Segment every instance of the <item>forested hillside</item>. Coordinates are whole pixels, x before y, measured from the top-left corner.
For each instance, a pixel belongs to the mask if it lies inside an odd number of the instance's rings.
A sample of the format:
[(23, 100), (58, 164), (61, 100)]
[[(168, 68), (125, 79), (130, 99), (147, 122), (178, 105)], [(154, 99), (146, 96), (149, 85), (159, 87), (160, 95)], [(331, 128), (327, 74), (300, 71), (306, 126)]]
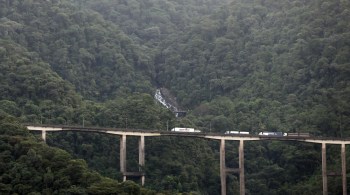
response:
[(116, 181), (102, 176), (96, 172), (89, 170), (85, 161), (80, 159), (73, 159), (71, 155), (64, 151), (59, 149), (50, 147), (45, 144), (28, 133), (26, 129), (19, 124), (15, 118), (0, 114), (0, 146), (1, 150), (0, 157), (0, 193), (3, 194), (146, 194), (156, 194), (155, 192), (141, 188), (133, 182), (127, 182), (119, 183)]
[(349, 77), (349, 57), (350, 24), (349, 1), (234, 1), (230, 4), (216, 13), (201, 19), (183, 36), (174, 43), (166, 43), (166, 48), (158, 62), (158, 82), (176, 92), (179, 100), (185, 105), (194, 108), (194, 114), (201, 117), (207, 116), (200, 121), (212, 120), (216, 129), (223, 131), (231, 128), (256, 132), (263, 129), (270, 130), (281, 130), (285, 132), (303, 130), (330, 136), (339, 136), (343, 133), (349, 132), (349, 104), (346, 100), (350, 98)]
[[(74, 160), (65, 152), (48, 147), (55, 146), (65, 150), (76, 158), (83, 158), (90, 168), (106, 176), (120, 181), (119, 164), (119, 139), (114, 136), (80, 133), (56, 133), (48, 135), (48, 146), (36, 140), (16, 123), (59, 124), (164, 130), (178, 126), (198, 128), (205, 132), (224, 132), (228, 130), (248, 131), (254, 134), (262, 131), (309, 132), (316, 136), (350, 137), (350, 2), (342, 0), (181, 0), (0, 0), (0, 102), (2, 158), (8, 159), (1, 170), (0, 183), (3, 193), (27, 193), (30, 185), (45, 186), (32, 192), (43, 193), (91, 193), (92, 186), (98, 187), (95, 181), (105, 181), (107, 185), (118, 184), (89, 170), (82, 160)], [(176, 138), (146, 138), (146, 187), (167, 194), (183, 193), (204, 194), (220, 194), (218, 143), (214, 141)], [(246, 182), (248, 194), (319, 194), (321, 190), (320, 169), (320, 146), (311, 144), (271, 142), (255, 143), (246, 144)], [(71, 162), (82, 168), (84, 174), (72, 177), (65, 187), (56, 186), (53, 181), (46, 183), (43, 174), (48, 175), (50, 165), (41, 166), (31, 164), (35, 155), (50, 162), (54, 157), (44, 155), (45, 150), (55, 153), (62, 153)], [(176, 96), (176, 100), (189, 111), (186, 118), (176, 118), (171, 112), (155, 102), (153, 98), (156, 88), (167, 88)], [(30, 171), (44, 178), (28, 185), (25, 176), (15, 179), (11, 174), (21, 166), (32, 167)], [(128, 169), (137, 171), (137, 139), (128, 138)], [(227, 161), (229, 167), (237, 167), (237, 143), (227, 143)], [(329, 169), (336, 169), (340, 162), (337, 147), (329, 147)], [(237, 193), (238, 181), (237, 175), (230, 175), (228, 179), (229, 193)], [(337, 194), (340, 190), (339, 178), (329, 179), (330, 192)], [(93, 174), (91, 183), (73, 183), (85, 177), (85, 173)], [(16, 156), (17, 147), (24, 145), (26, 149)], [(129, 184), (136, 188), (141, 189), (135, 184)]]

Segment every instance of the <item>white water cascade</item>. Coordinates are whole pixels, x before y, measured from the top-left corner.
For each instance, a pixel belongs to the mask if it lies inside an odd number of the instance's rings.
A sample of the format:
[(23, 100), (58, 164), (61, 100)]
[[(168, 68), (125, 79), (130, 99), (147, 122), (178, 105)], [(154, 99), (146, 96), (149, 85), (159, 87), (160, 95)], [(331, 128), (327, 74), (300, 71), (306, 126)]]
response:
[(154, 97), (156, 97), (154, 98), (164, 106), (174, 112), (176, 112), (179, 110), (176, 107), (167, 102), (163, 96), (162, 97), (161, 90), (159, 89), (157, 89)]

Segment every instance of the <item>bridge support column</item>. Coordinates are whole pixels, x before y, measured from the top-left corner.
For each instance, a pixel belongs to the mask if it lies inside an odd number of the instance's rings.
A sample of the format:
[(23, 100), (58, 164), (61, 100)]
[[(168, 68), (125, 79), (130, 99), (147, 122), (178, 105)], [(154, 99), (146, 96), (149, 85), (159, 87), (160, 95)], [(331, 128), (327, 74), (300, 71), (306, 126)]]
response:
[(46, 131), (44, 130), (42, 130), (42, 138), (45, 143), (46, 141)]
[(326, 143), (322, 143), (322, 171), (323, 187), (323, 195), (328, 195), (327, 180), (327, 174), (326, 157)]
[(244, 167), (244, 141), (242, 140), (240, 140), (239, 151), (239, 167), (240, 183), (240, 195), (245, 195), (245, 184)]
[(347, 186), (346, 169), (346, 155), (345, 144), (341, 144), (341, 153), (342, 169), (342, 183), (343, 191), (343, 195), (347, 195)]
[(223, 139), (221, 139), (220, 150), (220, 169), (221, 185), (221, 195), (226, 195), (226, 173), (225, 156), (225, 140)]
[(120, 144), (120, 171), (123, 175), (123, 181), (126, 181), (126, 135), (122, 135), (121, 137)]
[[(145, 141), (144, 136), (140, 136), (139, 143), (139, 171), (142, 172), (144, 171), (143, 168), (145, 164)], [(145, 180), (145, 176), (146, 175), (142, 174), (141, 179), (141, 185), (144, 186)]]

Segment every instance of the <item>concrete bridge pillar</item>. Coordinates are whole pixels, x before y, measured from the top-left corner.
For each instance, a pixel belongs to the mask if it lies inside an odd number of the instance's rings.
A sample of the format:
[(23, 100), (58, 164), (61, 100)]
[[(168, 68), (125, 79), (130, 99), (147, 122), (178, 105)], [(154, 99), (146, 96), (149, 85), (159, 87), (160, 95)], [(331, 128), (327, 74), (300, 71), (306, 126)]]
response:
[(240, 140), (239, 151), (239, 168), (240, 184), (240, 195), (245, 195), (245, 183), (244, 166), (244, 141), (242, 140)]
[(347, 186), (346, 169), (346, 151), (345, 144), (341, 144), (341, 153), (342, 169), (342, 183), (343, 191), (343, 195), (347, 195)]
[[(142, 172), (144, 171), (143, 168), (145, 164), (145, 141), (144, 136), (140, 136), (139, 143), (139, 171)], [(141, 185), (144, 186), (145, 179), (145, 175), (143, 173), (141, 176)]]
[[(324, 141), (322, 144), (322, 170), (323, 188), (323, 195), (328, 195), (328, 184), (327, 172), (326, 153), (326, 144)], [(346, 151), (345, 144), (341, 144), (341, 156), (342, 168), (342, 172), (341, 177), (342, 175), (342, 181), (343, 195), (347, 195), (347, 187), (346, 168)]]
[(120, 144), (120, 171), (123, 175), (123, 181), (126, 181), (126, 136), (124, 133), (121, 137)]
[(226, 180), (227, 173), (237, 173), (239, 174), (240, 186), (240, 195), (244, 195), (245, 193), (245, 185), (244, 166), (244, 141), (242, 140), (240, 140), (239, 149), (238, 148), (239, 156), (239, 168), (237, 169), (231, 168), (227, 168), (225, 162), (225, 140), (223, 139), (221, 139), (220, 150), (220, 167), (221, 187), (221, 195), (226, 195), (227, 191), (227, 187)]
[(126, 159), (126, 136), (124, 133), (122, 136), (121, 134), (120, 147), (120, 172), (122, 173), (123, 177), (123, 181), (126, 181), (127, 177), (127, 176), (136, 177), (140, 177), (142, 186), (144, 185), (145, 181), (145, 176), (143, 170), (143, 168), (145, 164), (145, 139), (144, 135), (140, 135), (139, 144), (139, 172), (127, 172)]
[(42, 138), (45, 143), (46, 141), (46, 130), (42, 130), (41, 133), (42, 131)]
[(322, 145), (322, 170), (323, 186), (323, 195), (328, 195), (327, 178), (327, 174), (326, 157), (326, 143), (323, 142)]
[(221, 195), (226, 195), (226, 173), (225, 156), (225, 140), (223, 139), (221, 139), (220, 150), (220, 169), (221, 185)]

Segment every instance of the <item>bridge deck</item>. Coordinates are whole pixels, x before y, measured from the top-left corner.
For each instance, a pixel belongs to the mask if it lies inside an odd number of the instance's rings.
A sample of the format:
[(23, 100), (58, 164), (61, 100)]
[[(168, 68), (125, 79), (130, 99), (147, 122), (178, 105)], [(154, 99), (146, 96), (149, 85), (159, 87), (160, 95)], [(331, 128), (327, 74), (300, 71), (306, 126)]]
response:
[(240, 141), (238, 140), (251, 141), (273, 140), (282, 141), (300, 141), (314, 143), (341, 144), (350, 144), (350, 138), (340, 138), (318, 137), (292, 136), (273, 136), (241, 134), (222, 134), (218, 133), (186, 132), (176, 132), (156, 130), (133, 129), (113, 128), (91, 127), (66, 126), (48, 125), (27, 125), (28, 130), (33, 131), (74, 131), (91, 132), (111, 134), (119, 135), (138, 136), (167, 136), (188, 137), (201, 138), (212, 139), (225, 140)]

